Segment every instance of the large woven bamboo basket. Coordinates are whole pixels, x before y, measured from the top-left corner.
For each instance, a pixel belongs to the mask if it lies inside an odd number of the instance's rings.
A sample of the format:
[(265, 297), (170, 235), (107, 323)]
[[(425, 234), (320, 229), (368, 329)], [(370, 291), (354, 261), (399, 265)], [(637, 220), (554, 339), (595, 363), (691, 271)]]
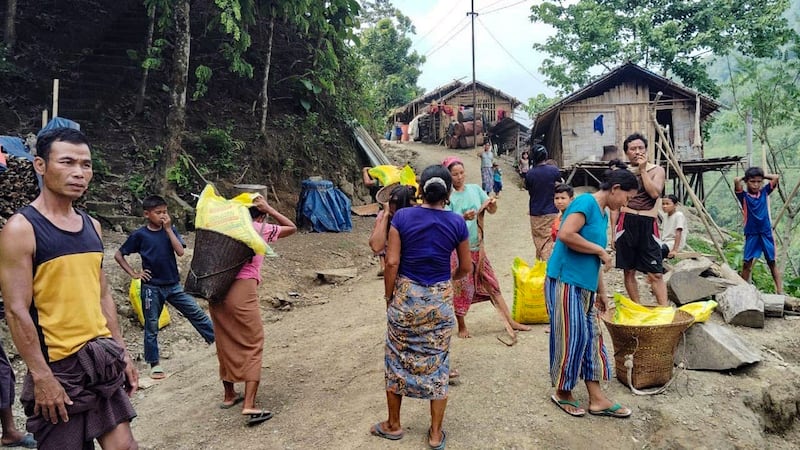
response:
[[(674, 355), (682, 334), (694, 321), (694, 316), (678, 309), (672, 323), (661, 325), (650, 325), (636, 326), (616, 324), (612, 322), (610, 317), (602, 317), (612, 339), (617, 380), (624, 384), (639, 389), (665, 385), (672, 378)], [(625, 366), (625, 355), (633, 355), (632, 381), (628, 379), (628, 370)]]
[(254, 251), (245, 244), (221, 233), (206, 229), (196, 229), (194, 254), (191, 263), (191, 268), (186, 280), (184, 290), (191, 295), (207, 299), (210, 303), (222, 302), (241, 268), (254, 257)]

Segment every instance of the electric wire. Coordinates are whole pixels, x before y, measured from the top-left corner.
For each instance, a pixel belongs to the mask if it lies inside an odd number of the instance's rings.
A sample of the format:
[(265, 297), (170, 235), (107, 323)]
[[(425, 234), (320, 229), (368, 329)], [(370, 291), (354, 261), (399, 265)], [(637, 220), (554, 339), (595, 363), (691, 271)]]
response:
[(530, 0), (522, 0), (505, 6), (504, 6), (496, 8), (495, 9), (480, 13), (481, 15), (485, 15), (489, 14), (509, 8), (525, 2)]
[(492, 33), (478, 16), (477, 21), (481, 26), (500, 48), (522, 69), (527, 73), (535, 80), (545, 86), (554, 93), (554, 91), (548, 86), (538, 77), (534, 73), (529, 70), (515, 57), (506, 49)]
[(431, 56), (438, 51), (443, 48), (448, 44), (462, 31), (471, 23), (468, 19), (460, 28), (451, 35), (449, 32), (444, 41), (439, 46), (428, 51), (425, 55), (426, 58)]

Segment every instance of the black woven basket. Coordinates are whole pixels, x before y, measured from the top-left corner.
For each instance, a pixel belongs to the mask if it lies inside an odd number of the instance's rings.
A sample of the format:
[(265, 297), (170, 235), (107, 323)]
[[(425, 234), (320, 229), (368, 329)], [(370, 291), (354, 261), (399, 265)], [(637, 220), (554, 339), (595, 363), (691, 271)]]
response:
[(235, 279), (241, 269), (255, 254), (253, 250), (245, 244), (221, 233), (206, 229), (196, 229), (194, 252), (190, 267), (191, 268), (186, 280), (184, 290), (191, 295), (203, 298), (212, 303), (222, 302)]

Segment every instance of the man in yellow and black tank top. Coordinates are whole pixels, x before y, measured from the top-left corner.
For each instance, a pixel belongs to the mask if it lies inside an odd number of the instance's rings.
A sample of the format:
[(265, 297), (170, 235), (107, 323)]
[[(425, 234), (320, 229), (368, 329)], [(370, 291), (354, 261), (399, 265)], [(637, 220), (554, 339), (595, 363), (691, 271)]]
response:
[(136, 415), (129, 399), (138, 386), (138, 374), (126, 349), (118, 324), (115, 305), (102, 270), (103, 246), (99, 224), (84, 213), (73, 208), (73, 203), (85, 192), (92, 177), (91, 154), (87, 139), (80, 131), (58, 127), (41, 133), (37, 142), (38, 155), (34, 160), (34, 169), (42, 178), (41, 193), (32, 203), (10, 218), (0, 234), (0, 285), (6, 306), (7, 319), (14, 343), (28, 368), (20, 398), (28, 417), (26, 427), (34, 435), (40, 449), (92, 448), (95, 438), (104, 448), (137, 449), (138, 445), (131, 431), (130, 422)]
[(103, 245), (89, 217), (80, 211), (83, 222), (82, 230), (75, 233), (62, 230), (55, 226), (32, 206), (28, 206), (18, 211), (33, 227), (36, 243), (33, 265), (33, 299), (30, 310), (41, 341), (42, 353), (49, 362), (55, 362), (73, 354), (89, 341), (98, 337), (112, 337), (100, 304), (100, 287), (99, 281), (103, 254)]

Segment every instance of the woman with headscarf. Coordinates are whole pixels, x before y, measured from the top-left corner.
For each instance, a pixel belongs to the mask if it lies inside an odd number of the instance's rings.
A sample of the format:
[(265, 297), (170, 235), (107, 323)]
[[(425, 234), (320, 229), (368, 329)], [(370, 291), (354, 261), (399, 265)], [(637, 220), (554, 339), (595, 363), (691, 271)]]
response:
[(550, 400), (566, 413), (577, 417), (585, 415), (585, 411), (571, 393), (580, 379), (584, 379), (589, 395), (588, 410), (590, 414), (621, 418), (630, 417), (631, 410), (609, 400), (602, 391), (599, 381), (610, 379), (611, 364), (603, 341), (597, 315), (606, 311), (608, 301), (601, 272), (601, 264), (607, 271), (611, 266), (611, 258), (606, 250), (608, 223), (607, 209), (615, 212), (637, 193), (638, 185), (636, 177), (626, 169), (607, 170), (598, 192), (583, 194), (575, 198), (565, 210), (553, 252), (548, 262), (545, 283), (545, 297), (550, 315), (550, 378), (556, 390)]
[[(224, 389), (224, 396), (219, 408), (227, 409), (243, 402), (242, 415), (247, 416), (247, 425), (256, 425), (270, 419), (274, 415), (270, 410), (256, 408), (255, 402), (257, 390), (261, 379), (262, 358), (264, 343), (264, 331), (261, 319), (257, 288), (261, 281), (260, 270), (264, 259), (264, 255), (256, 255), (242, 267), (223, 301), (218, 303), (210, 303), (209, 311), (215, 329), (219, 373)], [(268, 244), (296, 232), (295, 224), (268, 204), (264, 196), (258, 196), (250, 209), (254, 227)], [(235, 392), (234, 382), (244, 382), (244, 394)], [(274, 217), (278, 224), (270, 224), (266, 222), (267, 215)]]
[(515, 339), (515, 330), (527, 331), (531, 328), (513, 320), (500, 290), (499, 283), (485, 252), (483, 238), (483, 215), (486, 210), (493, 215), (497, 209), (496, 199), (487, 195), (478, 185), (465, 183), (466, 177), (463, 163), (458, 157), (447, 157), (442, 164), (449, 172), (452, 178), (452, 192), (450, 196), (450, 209), (463, 218), (469, 231), (469, 247), (473, 271), (469, 276), (454, 283), (455, 292), (454, 303), (458, 327), (458, 336), (462, 338), (470, 337), (465, 321), (465, 317), (472, 303), (490, 300), (500, 313), (506, 324), (506, 328), (510, 336)]
[[(462, 218), (444, 209), (453, 183), (447, 170), (438, 165), (426, 168), (421, 175), (420, 184), (423, 203), (420, 207), (406, 208), (397, 211), (392, 219), (387, 249), (384, 281), (387, 310), (387, 331), (385, 357), (385, 372), (388, 419), (371, 426), (370, 433), (394, 441), (405, 436), (400, 421), (400, 408), (404, 396), (430, 400), (431, 423), (427, 437), (429, 446), (434, 449), (445, 448), (446, 436), (442, 424), (448, 396), (450, 338), (454, 324), (451, 279), (463, 278), (471, 270), (467, 228)], [(450, 256), (455, 249), (460, 264), (451, 273)]]

